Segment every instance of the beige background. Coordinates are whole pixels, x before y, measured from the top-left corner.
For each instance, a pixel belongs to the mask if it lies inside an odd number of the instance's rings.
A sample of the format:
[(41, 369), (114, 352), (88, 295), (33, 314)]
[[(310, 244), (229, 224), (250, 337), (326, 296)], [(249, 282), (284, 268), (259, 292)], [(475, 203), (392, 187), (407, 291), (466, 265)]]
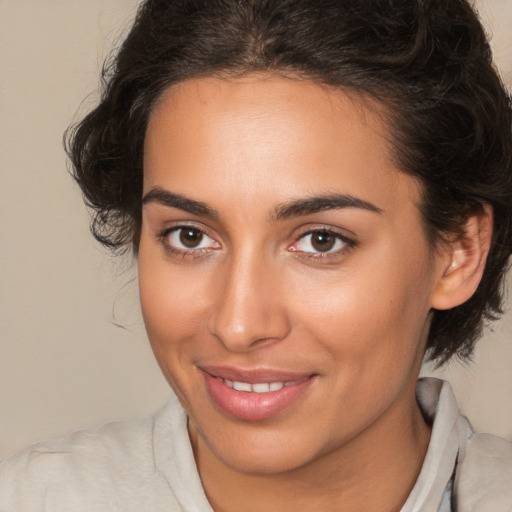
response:
[[(139, 312), (133, 265), (129, 258), (112, 261), (88, 234), (88, 220), (79, 192), (66, 172), (66, 163), (61, 144), (62, 132), (75, 117), (83, 98), (92, 93), (81, 106), (82, 113), (95, 103), (98, 71), (105, 56), (135, 12), (135, 0), (0, 0), (0, 375), (0, 457), (31, 442), (111, 419), (134, 417), (152, 413), (166, 401), (170, 392), (149, 350)], [(468, 368), (454, 364), (441, 373), (452, 381), (463, 408), (477, 429), (493, 432), (512, 439), (512, 315), (510, 311), (480, 345), (474, 365)], [(504, 74), (512, 80), (512, 0), (483, 0), (479, 2), (484, 20), (494, 34), (495, 51)], [(116, 328), (115, 321), (127, 328)]]

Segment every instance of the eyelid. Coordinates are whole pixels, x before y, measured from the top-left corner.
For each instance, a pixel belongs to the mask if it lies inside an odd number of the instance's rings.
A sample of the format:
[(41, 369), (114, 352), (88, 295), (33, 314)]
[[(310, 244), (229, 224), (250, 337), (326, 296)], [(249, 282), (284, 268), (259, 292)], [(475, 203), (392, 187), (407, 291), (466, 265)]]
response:
[(301, 227), (295, 230), (295, 234), (291, 236), (298, 239), (312, 233), (319, 232), (327, 232), (339, 237), (348, 242), (356, 244), (357, 240), (357, 236), (356, 233), (352, 231), (345, 228), (338, 227), (327, 224), (320, 223), (318, 224), (309, 224)]
[[(319, 259), (338, 258), (355, 247), (358, 243), (353, 233), (349, 236), (347, 236), (346, 232), (339, 229), (324, 225), (319, 225), (315, 226), (308, 226), (294, 236), (294, 241), (288, 248), (289, 251), (301, 256), (314, 259)], [(295, 246), (307, 236), (319, 232), (325, 232), (331, 234), (343, 243), (343, 247), (340, 248), (333, 251), (331, 250), (323, 252), (321, 251), (304, 251), (298, 250)]]
[[(156, 234), (157, 238), (167, 252), (174, 256), (189, 257), (195, 258), (208, 255), (217, 250), (221, 247), (221, 245), (205, 226), (199, 225), (195, 222), (185, 221), (177, 221), (160, 230)], [(215, 247), (203, 247), (193, 248), (177, 247), (169, 243), (169, 236), (174, 232), (187, 228), (191, 228), (200, 232), (205, 236), (214, 242)]]

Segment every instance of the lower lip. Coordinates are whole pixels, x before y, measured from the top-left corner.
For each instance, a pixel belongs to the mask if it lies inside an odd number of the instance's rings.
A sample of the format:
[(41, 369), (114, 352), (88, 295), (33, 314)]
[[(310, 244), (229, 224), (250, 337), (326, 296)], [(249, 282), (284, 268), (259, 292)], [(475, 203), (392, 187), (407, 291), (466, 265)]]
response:
[(295, 403), (305, 392), (313, 382), (314, 377), (308, 378), (296, 384), (284, 387), (279, 390), (266, 393), (262, 393), (238, 391), (227, 386), (223, 382), (203, 371), (202, 371), (205, 381), (207, 390), (214, 403), (225, 413), (231, 416), (241, 420), (255, 421), (268, 419), (277, 415)]

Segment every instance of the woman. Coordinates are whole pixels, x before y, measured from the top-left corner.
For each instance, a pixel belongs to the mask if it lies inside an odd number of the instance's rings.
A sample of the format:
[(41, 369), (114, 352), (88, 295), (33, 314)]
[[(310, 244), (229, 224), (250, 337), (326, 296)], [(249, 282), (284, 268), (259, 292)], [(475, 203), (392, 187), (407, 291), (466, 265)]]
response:
[(485, 321), (501, 313), (500, 287), (512, 247), (512, 149), (510, 100), (492, 66), (488, 44), (475, 14), (464, 0), (340, 1), (284, 0), (146, 1), (107, 76), (102, 102), (68, 135), (69, 153), (87, 204), (95, 211), (93, 231), (98, 240), (115, 251), (131, 246), (137, 255), (141, 303), (148, 336), (158, 362), (178, 398), (152, 419), (112, 424), (34, 446), (3, 465), (0, 474), (1, 510), (180, 510), (195, 511), (310, 510), (421, 511), (511, 510), (511, 444), (491, 436), (475, 435), (458, 411), (448, 383), (417, 379), (424, 356), (441, 364), (453, 357), (469, 358)]

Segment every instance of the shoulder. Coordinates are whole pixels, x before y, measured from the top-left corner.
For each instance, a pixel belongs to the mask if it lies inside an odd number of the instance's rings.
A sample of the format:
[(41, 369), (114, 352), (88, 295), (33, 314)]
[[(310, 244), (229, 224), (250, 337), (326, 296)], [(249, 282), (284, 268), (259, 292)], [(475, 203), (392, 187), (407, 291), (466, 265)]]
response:
[(150, 451), (152, 422), (151, 418), (137, 420), (112, 422), (104, 424), (96, 428), (73, 432), (64, 436), (31, 445), (22, 452), (1, 464), (2, 470), (11, 469), (15, 467), (19, 469), (24, 468), (29, 471), (35, 471), (43, 479), (43, 473), (38, 471), (39, 467), (49, 471), (59, 470), (64, 463), (67, 470), (73, 468), (73, 472), (82, 473), (93, 467), (106, 471), (121, 464), (127, 460), (135, 458), (142, 462), (146, 459)]
[(486, 434), (474, 433), (467, 418), (460, 413), (454, 394), (448, 382), (433, 378), (423, 378), (418, 382), (417, 397), (423, 412), (433, 423), (432, 437), (423, 468), (429, 473), (425, 481), (432, 481), (434, 473), (439, 479), (438, 488), (444, 490), (455, 468), (454, 495), (458, 512), (512, 512), (512, 443), (496, 436)]
[(17, 510), (86, 511), (118, 509), (122, 503), (141, 503), (143, 499), (147, 500), (147, 493), (166, 487), (155, 468), (153, 444), (154, 419), (150, 418), (108, 423), (93, 429), (78, 431), (57, 439), (35, 444), (0, 464), (0, 510), (5, 511)]
[(456, 481), (458, 503), (461, 511), (484, 512), (510, 512), (512, 508), (512, 443), (498, 437), (488, 434), (477, 434), (471, 432), (461, 444)]

